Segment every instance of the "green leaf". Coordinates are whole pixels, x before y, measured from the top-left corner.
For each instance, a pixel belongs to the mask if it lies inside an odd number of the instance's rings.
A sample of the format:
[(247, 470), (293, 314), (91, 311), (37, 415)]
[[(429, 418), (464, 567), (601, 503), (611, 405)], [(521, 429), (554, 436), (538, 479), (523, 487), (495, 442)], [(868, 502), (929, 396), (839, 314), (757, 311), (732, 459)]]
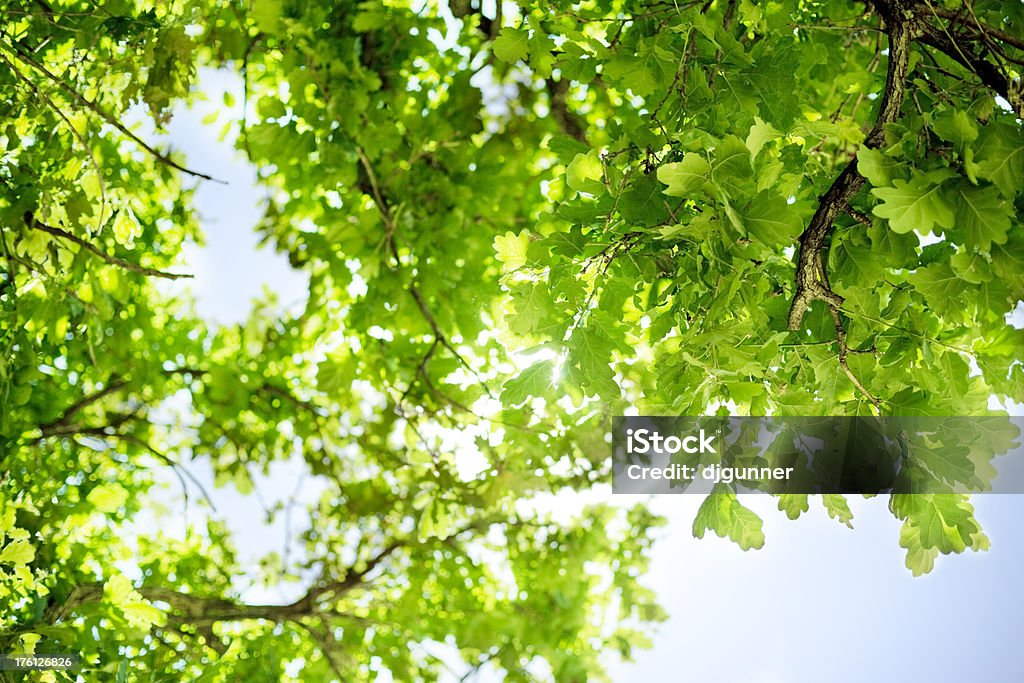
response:
[(806, 494), (780, 494), (778, 497), (778, 509), (786, 513), (787, 517), (792, 520), (797, 519), (803, 513), (808, 511), (809, 507), (809, 496)]
[(657, 169), (657, 179), (668, 186), (664, 191), (667, 195), (677, 197), (688, 197), (704, 188), (711, 171), (711, 166), (705, 158), (695, 153), (687, 153), (680, 162), (667, 163)]
[(836, 494), (822, 494), (822, 502), (830, 517), (851, 528), (853, 527), (852, 522), (853, 514), (844, 495)]
[(987, 126), (978, 153), (978, 175), (991, 181), (998, 187), (1005, 197), (1012, 198), (1019, 192), (1024, 184), (1024, 132), (1018, 127), (998, 123)]
[(1011, 203), (1003, 199), (993, 187), (978, 187), (962, 183), (956, 188), (960, 199), (956, 204), (956, 225), (965, 231), (966, 245), (986, 252), (990, 251), (993, 243), (1005, 244), (1013, 215), (1013, 207)]
[(640, 226), (652, 226), (665, 220), (669, 215), (662, 189), (662, 185), (653, 176), (644, 175), (630, 183), (629, 187), (620, 197), (618, 207), (619, 212), (625, 220)]
[(608, 79), (616, 83), (625, 89), (629, 89), (634, 95), (642, 97), (649, 95), (654, 91), (657, 84), (657, 73), (652, 65), (650, 57), (634, 57), (621, 57), (605, 63), (603, 73)]
[(969, 291), (968, 284), (954, 273), (948, 262), (939, 262), (919, 269), (908, 277), (910, 281), (924, 296), (927, 302), (937, 311), (944, 314), (962, 310), (964, 295)]
[(713, 492), (705, 499), (699, 509), (693, 524), (693, 535), (702, 539), (709, 528), (722, 538), (729, 538), (744, 550), (759, 549), (764, 545), (763, 521), (753, 512), (740, 504), (734, 492)]
[(756, 157), (767, 143), (778, 138), (783, 134), (770, 124), (765, 122), (759, 117), (755, 117), (754, 123), (751, 127), (745, 143), (750, 152), (752, 157)]
[(597, 151), (593, 150), (587, 154), (577, 154), (567, 168), (566, 175), (568, 184), (572, 189), (590, 194), (598, 194), (604, 191), (604, 185), (600, 182), (603, 175), (603, 167)]
[(917, 577), (932, 571), (936, 559), (939, 553), (937, 549), (933, 547), (925, 548), (921, 541), (920, 528), (907, 521), (901, 528), (899, 544), (907, 550), (905, 562), (905, 566), (912, 572), (913, 576)]
[(388, 17), (386, 13), (374, 7), (372, 3), (364, 2), (360, 4), (360, 10), (353, 19), (352, 24), (353, 30), (364, 33), (382, 28), (388, 24)]
[(894, 179), (902, 177), (904, 166), (894, 159), (881, 151), (862, 146), (857, 154), (857, 169), (868, 181), (873, 187), (883, 187), (892, 185)]
[(26, 540), (16, 540), (7, 544), (0, 552), (0, 563), (7, 563), (15, 565), (23, 565), (31, 563), (35, 556), (35, 548)]
[(129, 207), (117, 212), (112, 226), (114, 235), (118, 242), (129, 247), (133, 246), (135, 239), (141, 234), (142, 229), (137, 219)]
[(752, 174), (751, 157), (745, 144), (736, 135), (727, 135), (716, 148), (714, 160), (712, 167), (712, 178), (721, 186), (730, 190), (738, 189), (741, 182)]
[(936, 494), (930, 495), (918, 494), (907, 510), (906, 520), (916, 532), (916, 537), (908, 533), (909, 546), (904, 544), (904, 539), (901, 533), (901, 545), (910, 549), (915, 543), (925, 550), (934, 549), (942, 554), (959, 553), (976, 543), (974, 537), (981, 530), (973, 516), (973, 508), (967, 501), (965, 496), (949, 494)]
[(356, 360), (346, 354), (333, 354), (317, 364), (316, 389), (326, 394), (333, 394), (339, 391), (348, 390), (356, 377)]
[(509, 231), (502, 235), (494, 236), (493, 247), (497, 260), (503, 264), (503, 271), (508, 272), (514, 271), (525, 265), (527, 261), (527, 253), (530, 243), (529, 233), (525, 230), (521, 230), (518, 234)]
[(970, 448), (958, 445), (934, 444), (929, 444), (928, 447), (914, 447), (912, 451), (915, 463), (922, 464), (930, 472), (941, 480), (951, 485), (955, 485), (959, 483), (975, 483), (975, 467), (970, 458)]
[(514, 63), (525, 58), (529, 50), (529, 31), (524, 29), (518, 29), (506, 26), (502, 28), (492, 47), (495, 56), (507, 63)]
[(105, 513), (113, 513), (120, 509), (126, 502), (128, 498), (128, 493), (123, 487), (115, 483), (102, 484), (91, 490), (87, 496), (88, 501), (97, 511)]
[(507, 405), (520, 405), (530, 398), (543, 395), (550, 390), (554, 382), (554, 361), (546, 360), (534, 364), (522, 371), (516, 376), (506, 381), (502, 389), (501, 400)]
[(871, 244), (867, 242), (863, 233), (851, 232), (845, 232), (836, 236), (829, 252), (830, 268), (833, 272), (835, 280), (850, 285), (864, 285), (876, 282), (883, 271), (886, 264)]
[(946, 109), (936, 117), (932, 128), (941, 138), (956, 145), (962, 150), (977, 139), (979, 134), (976, 122), (968, 113), (962, 110)]
[(140, 596), (137, 600), (121, 606), (121, 610), (129, 624), (134, 628), (147, 631), (154, 625), (161, 626), (166, 623), (166, 615), (163, 611), (143, 600)]
[(868, 232), (871, 244), (872, 259), (882, 262), (886, 267), (897, 269), (916, 261), (917, 251), (919, 240), (915, 234), (901, 234), (891, 230), (884, 222), (875, 220)]
[(20, 642), (20, 651), (26, 654), (35, 654), (38, 643), (42, 640), (42, 636), (37, 633), (21, 633), (18, 638)]
[(543, 327), (546, 320), (557, 314), (546, 283), (532, 283), (515, 289), (512, 295), (513, 311), (507, 318), (510, 330), (518, 335), (523, 336), (538, 331)]
[(611, 367), (613, 347), (612, 343), (598, 330), (584, 328), (575, 331), (569, 343), (569, 361), (575, 380), (591, 394), (596, 394), (607, 399), (620, 397), (620, 391), (614, 377), (614, 373)]
[(743, 215), (742, 221), (747, 230), (749, 236), (760, 244), (772, 247), (782, 244), (792, 244), (804, 229), (799, 216), (784, 199), (768, 191), (758, 193)]
[(280, 19), (282, 15), (282, 0), (253, 0), (251, 13), (257, 27), (262, 31), (273, 33), (278, 30)]
[(949, 228), (954, 225), (954, 208), (946, 199), (939, 185), (931, 183), (928, 179), (922, 176), (915, 176), (911, 181), (895, 180), (892, 187), (876, 187), (870, 191), (883, 202), (873, 208), (873, 213), (879, 217), (887, 219), (891, 228), (898, 233), (907, 233), (915, 230), (923, 234), (931, 232), (936, 225)]

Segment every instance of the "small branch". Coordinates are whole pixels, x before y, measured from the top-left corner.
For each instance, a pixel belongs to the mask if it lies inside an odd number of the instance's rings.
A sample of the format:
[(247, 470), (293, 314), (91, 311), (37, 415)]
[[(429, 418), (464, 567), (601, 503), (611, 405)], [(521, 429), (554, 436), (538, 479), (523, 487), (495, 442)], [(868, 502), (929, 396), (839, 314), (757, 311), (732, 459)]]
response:
[(102, 170), (88, 142), (59, 106), (16, 68), (14, 64), (1, 54), (0, 61), (7, 65), (19, 80), (28, 87), (30, 92), (40, 98), (65, 124), (88, 156), (95, 171), (100, 195), (100, 213), (97, 220), (97, 230), (103, 226), (105, 219), (105, 211), (107, 206), (106, 187)]
[[(381, 190), (371, 163), (361, 146), (356, 146), (357, 154), (366, 173), (370, 186), (370, 193), (373, 197), (386, 227), (386, 237), (389, 244), (392, 242), (396, 227), (395, 221), (388, 204), (385, 200)], [(398, 260), (397, 253), (394, 257)]]
[(403, 406), (419, 378), (422, 377), (426, 380), (426, 368), (436, 349), (440, 342), (439, 338), (435, 335), (433, 342), (423, 357), (417, 368), (415, 375), (408, 385), (406, 389), (402, 394), (397, 403), (397, 411), (399, 415), (404, 416), (404, 411)]
[(214, 512), (217, 512), (217, 508), (205, 486), (186, 468), (142, 439), (130, 434), (113, 433), (106, 436), (122, 440), (134, 444), (143, 448), (156, 457), (170, 466), (179, 477), (182, 473), (195, 485)]
[(160, 162), (179, 171), (195, 177), (223, 184), (227, 181), (220, 180), (209, 175), (186, 168), (155, 149), (130, 130), (115, 117), (105, 111), (97, 104), (87, 98), (50, 71), (17, 44), (11, 44), (16, 57), (20, 60), (45, 76), (56, 84), (76, 102), (90, 110), (99, 116), (107, 123), (129, 138)]
[(147, 276), (157, 277), (174, 280), (194, 277), (190, 274), (180, 274), (172, 273), (142, 266), (108, 254), (95, 245), (64, 230), (47, 225), (38, 221), (31, 212), (25, 212), (23, 219), (29, 228), (39, 230), (74, 243), (108, 263), (132, 272)]
[[(378, 181), (372, 165), (362, 148), (357, 146), (356, 151), (367, 177), (370, 192), (366, 193), (366, 188), (362, 188), (364, 193), (369, 194), (373, 197), (385, 226), (385, 242), (395, 263), (396, 268), (401, 267), (401, 261), (394, 238), (397, 227), (395, 219)], [(430, 327), (435, 339), (455, 357), (475, 378), (490, 398), (496, 398), (484, 379), (455, 348), (441, 329), (426, 303), (425, 299), (416, 284), (410, 283), (407, 288), (424, 318)]]
[(689, 63), (690, 53), (695, 42), (691, 40), (693, 30), (692, 26), (687, 32), (680, 61), (671, 84), (649, 117), (658, 124), (666, 138), (669, 137), (658, 117), (661, 110), (672, 93), (678, 89), (681, 102), (681, 108), (685, 110), (686, 98), (686, 79)]
[(49, 422), (39, 425), (39, 429), (44, 437), (58, 434), (71, 425), (71, 418), (83, 409), (126, 386), (126, 381), (113, 378), (106, 383), (104, 388), (92, 394), (86, 395), (64, 410), (58, 418)]
[(862, 212), (856, 209), (851, 206), (847, 206), (845, 209), (847, 214), (848, 214), (858, 222), (869, 228), (873, 227), (873, 223), (872, 219)]
[(485, 379), (469, 363), (458, 351), (442, 331), (426, 304), (422, 294), (416, 286), (411, 284), (408, 288), (423, 316), (430, 326), (435, 337), (475, 378), (489, 398), (496, 399)]
[(557, 428), (542, 421), (538, 423), (536, 427), (524, 424), (515, 423), (493, 417), (487, 417), (475, 412), (469, 407), (455, 400), (435, 387), (425, 373), (421, 376), (427, 388), (435, 397), (449, 405), (453, 408), (475, 418), (480, 421), (512, 428), (530, 433), (543, 434), (550, 434)]
[(833, 307), (830, 310), (833, 320), (837, 336), (838, 352), (838, 361), (841, 368), (853, 384), (855, 388), (859, 391), (869, 400), (879, 413), (881, 413), (881, 403), (863, 384), (855, 374), (849, 367), (847, 358), (851, 351), (848, 347), (846, 333), (840, 311)]

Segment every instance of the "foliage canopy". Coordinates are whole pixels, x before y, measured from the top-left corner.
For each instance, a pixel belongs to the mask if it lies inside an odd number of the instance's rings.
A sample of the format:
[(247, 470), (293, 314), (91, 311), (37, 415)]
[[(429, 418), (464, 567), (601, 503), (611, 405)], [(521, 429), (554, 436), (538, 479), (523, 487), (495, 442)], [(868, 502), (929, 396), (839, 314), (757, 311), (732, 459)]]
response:
[[(501, 4), (496, 17), (469, 0), (429, 2), (13, 0), (0, 12), (0, 467), (0, 648), (81, 651), (93, 680), (196, 680), (288, 679), (301, 657), (303, 680), (360, 680), (387, 669), (396, 680), (434, 679), (444, 667), (425, 644), (445, 641), (472, 667), (488, 663), (511, 680), (584, 681), (601, 675), (604, 649), (628, 654), (661, 613), (640, 581), (656, 518), (645, 509), (593, 505), (566, 525), (525, 500), (591, 486), (608, 478), (607, 418), (630, 408), (656, 414), (982, 414), (992, 396), (1024, 400), (1021, 331), (1005, 322), (1024, 291), (1022, 86), (1024, 3), (998, 0), (875, 0), (539, 1)], [(214, 182), (173, 152), (144, 142), (126, 122), (140, 103), (161, 127), (177, 104), (191, 101), (203, 66), (241, 73), (243, 116), (223, 123), (272, 193), (258, 231), (310, 279), (308, 303), (297, 313), (263, 300), (242, 326), (210, 326), (166, 280), (186, 276), (182, 245), (203, 240), (189, 199), (194, 182)], [(327, 485), (292, 558), (268, 557), (257, 573), (239, 563), (227, 530), (214, 520), (186, 535), (129, 533), (126, 522), (148, 506), (157, 471), (204, 458), (222, 482), (248, 492), (253, 474), (293, 457)], [(965, 496), (893, 496), (909, 568), (927, 572), (938, 555), (987, 545)], [(708, 497), (693, 527), (760, 547), (761, 521), (730, 493)], [(238, 598), (247, 587), (301, 581), (301, 596), (290, 604), (255, 604)], [(778, 507), (794, 519), (809, 508), (807, 498), (784, 497)], [(832, 517), (851, 522), (843, 497), (823, 500)], [(469, 477), (457, 462), (472, 452), (485, 463)]]

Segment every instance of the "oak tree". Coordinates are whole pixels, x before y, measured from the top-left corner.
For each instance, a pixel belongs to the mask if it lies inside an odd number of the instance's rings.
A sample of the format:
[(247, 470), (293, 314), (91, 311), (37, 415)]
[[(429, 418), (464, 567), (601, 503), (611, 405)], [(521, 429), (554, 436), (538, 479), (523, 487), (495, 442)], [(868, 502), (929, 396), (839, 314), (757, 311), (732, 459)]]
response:
[[(396, 680), (434, 680), (447, 667), (435, 644), (457, 651), (465, 675), (484, 665), (516, 680), (584, 681), (600, 677), (608, 650), (627, 656), (662, 613), (641, 579), (657, 518), (643, 506), (590, 505), (568, 522), (548, 512), (550, 499), (608, 482), (608, 418), (632, 408), (647, 414), (974, 415), (988, 412), (990, 398), (1024, 400), (1021, 332), (1007, 320), (1024, 295), (1024, 236), (1019, 219), (1024, 181), (1024, 3), (999, 0), (537, 0), (512, 3), (321, 0), (7, 0), (0, 16), (0, 650), (79, 652), (85, 680), (366, 680), (385, 670)], [(165, 143), (148, 142), (129, 122), (140, 109), (159, 127), (201, 94), (197, 73), (207, 67), (238, 73), (244, 85), (218, 121), (269, 192), (258, 232), (309, 279), (308, 302), (296, 313), (267, 298), (239, 325), (214, 325), (198, 317), (178, 280), (189, 276), (182, 246), (203, 240), (190, 195), (197, 183), (222, 183)], [(129, 524), (140, 513), (174, 520), (180, 509), (153, 513), (153, 486), (170, 470), (193, 506), (205, 505), (188, 464), (208, 462), (221, 484), (250, 493), (254, 474), (294, 458), (325, 486), (290, 554), (246, 567), (217, 513), (182, 536)], [(891, 496), (910, 570), (928, 572), (938, 554), (988, 547), (966, 495)], [(760, 548), (761, 520), (727, 490), (705, 500), (694, 526)], [(242, 599), (248, 588), (298, 585), (296, 600), (275, 605)], [(793, 519), (809, 509), (811, 499), (788, 496), (778, 506)], [(853, 517), (842, 495), (821, 502), (843, 524)]]

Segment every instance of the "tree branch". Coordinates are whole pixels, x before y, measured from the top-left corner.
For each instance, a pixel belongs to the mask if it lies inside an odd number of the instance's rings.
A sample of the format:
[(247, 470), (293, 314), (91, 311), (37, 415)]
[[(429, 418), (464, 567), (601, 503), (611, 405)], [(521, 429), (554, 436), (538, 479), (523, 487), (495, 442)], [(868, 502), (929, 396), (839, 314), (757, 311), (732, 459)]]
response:
[[(365, 193), (373, 197), (386, 229), (385, 242), (397, 268), (401, 266), (401, 260), (394, 238), (397, 227), (395, 217), (379, 184), (371, 162), (361, 147), (357, 146), (356, 151), (367, 177), (369, 188), (359, 188)], [(415, 283), (410, 283), (407, 289), (417, 305), (423, 317), (430, 327), (434, 337), (472, 374), (490, 398), (496, 398), (484, 379), (455, 348), (441, 329), (426, 303), (425, 299)]]
[(586, 145), (589, 144), (584, 128), (581, 124), (577, 115), (570, 111), (567, 102), (569, 83), (565, 78), (557, 80), (550, 77), (544, 80), (549, 99), (551, 115), (565, 134)]
[[(303, 618), (337, 614), (322, 611), (320, 601), (326, 596), (338, 598), (370, 581), (369, 575), (398, 550), (418, 543), (414, 537), (395, 539), (366, 561), (362, 569), (349, 568), (342, 579), (321, 583), (312, 587), (298, 600), (285, 604), (249, 604), (217, 597), (205, 597), (162, 586), (143, 586), (135, 589), (147, 600), (166, 603), (170, 608), (168, 623), (174, 625), (188, 624), (198, 626), (226, 621), (265, 620), (275, 622), (296, 621)], [(97, 582), (75, 586), (63, 602), (51, 604), (44, 614), (44, 620), (51, 624), (70, 615), (78, 606), (103, 601), (103, 584)], [(450, 539), (471, 531), (480, 531), (502, 520), (487, 518), (472, 521), (450, 535)]]
[[(828, 283), (822, 252), (830, 239), (835, 219), (843, 212), (865, 183), (865, 179), (858, 170), (855, 156), (820, 199), (818, 208), (799, 240), (800, 246), (796, 275), (796, 290), (788, 318), (789, 330), (800, 330), (806, 311), (815, 300), (822, 300), (835, 309), (842, 306), (843, 298), (834, 292)], [(878, 5), (886, 20), (889, 46), (889, 61), (885, 88), (876, 122), (864, 141), (865, 146), (871, 148), (878, 147), (884, 139), (884, 125), (897, 120), (905, 95), (905, 80), (908, 70), (912, 32), (910, 24), (902, 17), (888, 11), (888, 4), (881, 0)]]
[(873, 227), (873, 223), (871, 218), (862, 212), (850, 206), (846, 206), (846, 213), (848, 214), (858, 222), (868, 228)]
[(58, 434), (71, 425), (71, 418), (81, 410), (126, 386), (127, 382), (121, 379), (115, 379), (111, 378), (107, 383), (104, 388), (92, 394), (86, 395), (65, 409), (58, 418), (49, 422), (39, 425), (39, 429), (44, 437)]
[(848, 355), (852, 352), (848, 347), (845, 327), (842, 321), (841, 313), (836, 307), (830, 307), (830, 311), (832, 316), (837, 335), (838, 355), (838, 361), (841, 368), (854, 386), (859, 391), (870, 401), (879, 412), (881, 411), (881, 401), (869, 391), (851, 369), (848, 364)]
[(179, 164), (155, 149), (130, 130), (115, 117), (104, 110), (97, 104), (80, 93), (50, 71), (15, 42), (9, 45), (18, 59), (42, 74), (57, 85), (76, 102), (90, 110), (99, 116), (107, 123), (132, 140), (161, 163), (189, 175), (222, 184), (227, 182), (200, 172), (194, 171)]
[(1013, 81), (996, 65), (977, 55), (970, 49), (964, 50), (956, 43), (945, 28), (926, 21), (921, 21), (923, 32), (919, 39), (924, 44), (935, 48), (976, 75), (983, 84), (1007, 100), (1018, 117), (1024, 117), (1024, 91), (1018, 81)]
[(218, 511), (211, 496), (200, 480), (182, 465), (144, 440), (131, 434), (115, 433), (105, 435), (106, 436), (119, 439), (139, 446), (171, 467), (181, 482), (184, 490), (184, 494), (187, 498), (188, 493), (182, 478), (182, 473), (196, 486), (213, 511)]
[[(986, 23), (980, 21), (974, 16), (972, 10), (972, 23), (975, 23), (978, 29), (986, 33), (991, 37), (1002, 41), (1020, 50), (1024, 50), (1024, 38), (1012, 35)], [(939, 17), (949, 20), (954, 23), (964, 23), (964, 17), (960, 12), (933, 5), (930, 7), (929, 12)]]
[(71, 242), (79, 246), (108, 263), (132, 272), (147, 276), (157, 277), (174, 280), (194, 277), (190, 274), (182, 274), (172, 273), (142, 266), (108, 254), (93, 244), (67, 231), (47, 225), (37, 220), (32, 212), (25, 212), (23, 219), (29, 228), (39, 230)]

